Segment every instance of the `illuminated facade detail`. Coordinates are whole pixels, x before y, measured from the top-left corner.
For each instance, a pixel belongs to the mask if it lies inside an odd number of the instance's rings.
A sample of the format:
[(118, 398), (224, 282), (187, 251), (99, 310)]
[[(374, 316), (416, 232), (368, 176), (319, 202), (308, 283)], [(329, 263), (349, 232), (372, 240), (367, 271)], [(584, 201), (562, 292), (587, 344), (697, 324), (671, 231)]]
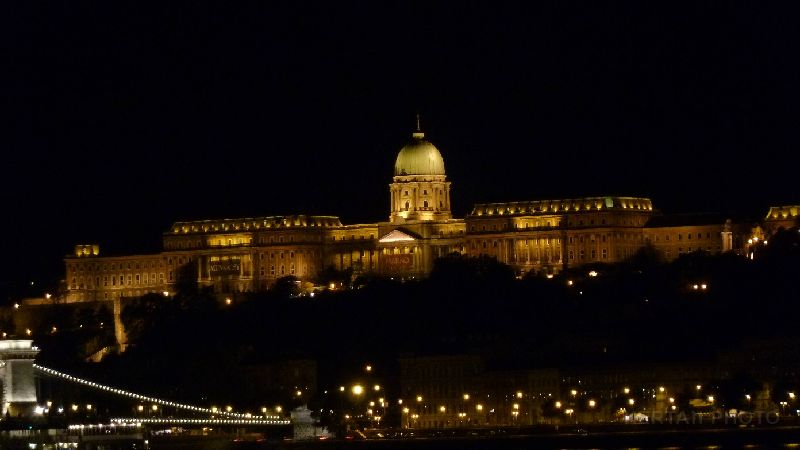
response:
[(774, 206), (770, 208), (766, 217), (764, 220), (764, 228), (769, 234), (773, 234), (781, 228), (786, 229), (797, 227), (800, 223), (800, 205), (788, 205), (786, 206)]
[[(150, 293), (170, 295), (181, 280), (191, 280), (220, 294), (268, 290), (281, 277), (293, 276), (304, 282), (313, 281), (322, 270), (330, 267), (355, 274), (376, 273), (405, 280), (429, 275), (436, 259), (454, 253), (475, 256), (487, 255), (513, 267), (518, 273), (535, 272), (551, 275), (567, 268), (596, 263), (614, 263), (626, 260), (644, 247), (652, 247), (665, 262), (687, 253), (702, 251), (711, 253), (748, 251), (748, 239), (763, 239), (781, 228), (797, 227), (799, 206), (771, 207), (763, 223), (764, 237), (755, 235), (750, 221), (735, 221), (723, 215), (660, 215), (647, 198), (614, 196), (477, 204), (464, 219), (453, 219), (450, 207), (450, 187), (441, 153), (418, 128), (407, 145), (398, 153), (390, 186), (390, 214), (387, 222), (345, 225), (335, 216), (301, 215), (175, 222), (163, 236), (163, 252), (156, 254), (101, 257), (99, 245), (76, 245), (74, 256), (65, 258), (67, 301), (117, 301)], [(124, 343), (124, 330), (118, 330), (118, 340)]]

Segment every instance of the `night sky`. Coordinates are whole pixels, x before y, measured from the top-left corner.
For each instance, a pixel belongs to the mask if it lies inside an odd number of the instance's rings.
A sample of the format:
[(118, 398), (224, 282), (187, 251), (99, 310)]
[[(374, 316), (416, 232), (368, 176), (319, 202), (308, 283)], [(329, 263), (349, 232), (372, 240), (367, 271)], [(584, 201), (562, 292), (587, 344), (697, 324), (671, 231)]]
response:
[(213, 2), (53, 2), (8, 2), (0, 6), (0, 77), (5, 116), (2, 122), (2, 257), (0, 280), (45, 279), (63, 273), (62, 257), (77, 243), (99, 243), (103, 254), (159, 251), (161, 234), (176, 220), (310, 213), (339, 215), (345, 223), (386, 221), (394, 157), (413, 131), (415, 113), (421, 113), (423, 129), (442, 153), (451, 182), (455, 216), (462, 217), (473, 203), (615, 194), (650, 197), (662, 212), (728, 211), (764, 214), (768, 205), (800, 202), (797, 187), (800, 81), (798, 9), (775, 2), (517, 2)]

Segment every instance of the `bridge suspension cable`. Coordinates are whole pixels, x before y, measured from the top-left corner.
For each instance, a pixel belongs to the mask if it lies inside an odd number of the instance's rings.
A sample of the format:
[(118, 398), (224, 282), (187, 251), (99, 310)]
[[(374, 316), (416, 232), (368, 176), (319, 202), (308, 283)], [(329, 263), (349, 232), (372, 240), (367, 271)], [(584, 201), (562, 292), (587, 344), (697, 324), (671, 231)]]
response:
[[(66, 373), (35, 364), (33, 364), (33, 368), (47, 375), (61, 378), (74, 383), (79, 384), (95, 389), (145, 402), (196, 412), (211, 414), (217, 414), (232, 418), (243, 419), (251, 419), (253, 415), (211, 409), (157, 398), (143, 395), (113, 387), (70, 375)], [(282, 420), (280, 416), (266, 416), (263, 420), (274, 421), (278, 421)]]

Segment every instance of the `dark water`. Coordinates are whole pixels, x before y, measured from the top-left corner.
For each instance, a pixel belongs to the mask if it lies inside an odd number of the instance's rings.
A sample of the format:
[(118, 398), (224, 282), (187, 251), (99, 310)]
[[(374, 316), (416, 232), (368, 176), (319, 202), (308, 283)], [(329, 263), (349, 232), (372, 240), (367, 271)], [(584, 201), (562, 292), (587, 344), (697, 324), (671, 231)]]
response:
[(800, 427), (762, 429), (732, 429), (679, 431), (592, 433), (585, 435), (550, 435), (471, 438), (445, 438), (415, 439), (305, 442), (233, 442), (222, 439), (205, 439), (199, 438), (182, 440), (178, 438), (161, 441), (151, 441), (151, 449), (158, 450), (198, 449), (203, 450), (264, 450), (271, 449), (294, 450), (333, 450), (338, 449), (359, 450), (420, 450), (424, 449), (441, 450), (499, 449), (504, 450), (543, 449), (583, 449), (614, 450), (618, 449), (661, 450), (698, 449), (709, 450), (750, 449), (800, 449)]

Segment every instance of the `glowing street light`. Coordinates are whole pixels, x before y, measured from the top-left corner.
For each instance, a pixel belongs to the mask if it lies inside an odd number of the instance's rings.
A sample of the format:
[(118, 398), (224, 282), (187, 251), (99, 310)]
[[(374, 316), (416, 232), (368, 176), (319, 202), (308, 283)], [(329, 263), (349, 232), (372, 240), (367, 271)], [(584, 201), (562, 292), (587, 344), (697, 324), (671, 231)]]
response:
[(625, 394), (629, 394), (630, 392), (630, 388), (626, 387), (623, 390), (623, 391)]
[(381, 386), (377, 384), (375, 385), (374, 386), (374, 390), (376, 391), (380, 391), (381, 387)]
[(464, 394), (463, 395), (463, 399), (466, 401), (470, 399), (470, 395), (466, 393)]
[(556, 401), (554, 406), (556, 407), (554, 408), (560, 409), (562, 407), (562, 403), (560, 401)]
[(340, 392), (344, 392), (345, 390), (345, 386), (340, 386), (339, 389)]
[(420, 395), (419, 394), (416, 398), (417, 403), (418, 402), (422, 402), (423, 401), (423, 397)]
[(483, 405), (481, 404), (477, 404), (476, 406), (476, 410), (478, 411), (482, 411), (483, 409)]
[(355, 395), (360, 395), (362, 394), (364, 390), (363, 386), (359, 385), (354, 385), (353, 387), (352, 385), (351, 392)]
[(371, 372), (372, 370), (372, 366), (368, 364), (368, 365), (365, 366), (365, 371), (367, 372)]
[(443, 404), (439, 409), (442, 413), (446, 412), (446, 408)]
[(633, 398), (629, 398), (631, 399), (628, 399), (628, 404), (632, 406), (635, 404), (635, 400)]
[(594, 408), (596, 405), (596, 401), (594, 400), (589, 400), (588, 404), (590, 408)]
[(574, 389), (570, 391), (571, 394), (574, 398), (577, 394), (577, 390)]
[(707, 398), (708, 402), (713, 403), (715, 399), (713, 395), (709, 395)]

